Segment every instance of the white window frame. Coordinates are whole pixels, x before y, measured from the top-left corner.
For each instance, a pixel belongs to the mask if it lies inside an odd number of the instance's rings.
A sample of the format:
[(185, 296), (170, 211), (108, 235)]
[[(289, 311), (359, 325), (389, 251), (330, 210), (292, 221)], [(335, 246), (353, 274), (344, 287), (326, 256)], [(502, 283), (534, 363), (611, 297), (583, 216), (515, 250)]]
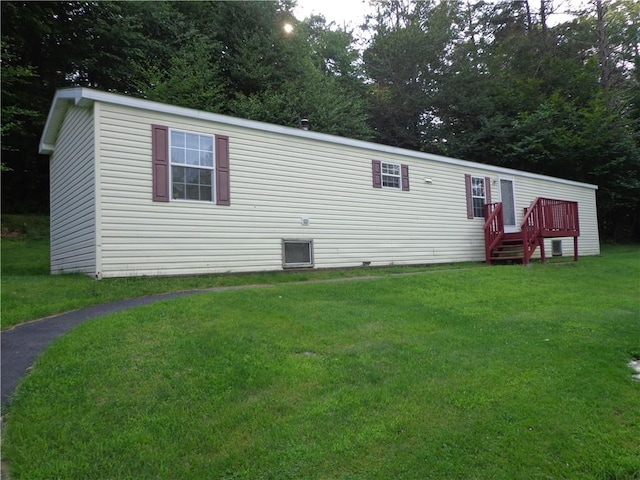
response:
[[(381, 186), (385, 188), (402, 189), (402, 168), (400, 164), (388, 162), (381, 161)], [(385, 172), (385, 167), (392, 167), (397, 173), (393, 173)], [(394, 185), (385, 184), (388, 183), (390, 179), (396, 179), (393, 181)], [(397, 186), (395, 184), (397, 180)]]
[[(314, 256), (313, 239), (282, 239), (282, 256), (283, 268), (287, 269), (292, 268), (310, 268), (314, 266)], [(286, 245), (294, 243), (301, 244), (308, 244), (309, 254), (309, 262), (287, 262), (286, 253)]]
[[(208, 203), (216, 203), (216, 172), (215, 168), (216, 156), (216, 148), (215, 135), (207, 133), (197, 132), (180, 129), (169, 129), (169, 174), (170, 196), (170, 201), (181, 202)], [(206, 200), (183, 198), (174, 198), (174, 192), (173, 167), (179, 167), (200, 170), (207, 170), (211, 172), (211, 200)], [(211, 161), (211, 165), (202, 165), (186, 164), (186, 158), (187, 150), (192, 151), (196, 149), (173, 145), (173, 133), (179, 133), (187, 135), (196, 135), (199, 137), (208, 137), (211, 141), (211, 152), (207, 150), (200, 150), (200, 144), (197, 150), (199, 155), (203, 153), (211, 153)], [(173, 162), (173, 147), (177, 149), (184, 148), (185, 152), (185, 163)]]
[[(485, 177), (477, 176), (471, 176), (471, 193), (473, 214), (474, 218), (484, 218), (484, 206), (487, 202), (486, 193), (487, 192), (486, 185), (486, 181)], [(476, 180), (480, 180), (482, 183), (482, 196), (476, 194), (475, 188), (476, 186), (475, 184)], [(482, 206), (481, 210), (480, 215), (476, 215), (476, 199), (482, 199)]]

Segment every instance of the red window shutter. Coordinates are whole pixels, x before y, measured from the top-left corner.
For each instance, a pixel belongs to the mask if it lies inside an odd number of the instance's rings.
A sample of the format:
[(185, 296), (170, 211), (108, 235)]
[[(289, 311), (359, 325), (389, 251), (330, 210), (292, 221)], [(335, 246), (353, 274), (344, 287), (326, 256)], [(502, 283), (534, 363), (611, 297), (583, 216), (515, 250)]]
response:
[(410, 190), (409, 177), (409, 166), (405, 164), (401, 165), (402, 187), (403, 192), (404, 191), (408, 191)]
[(373, 187), (375, 188), (382, 188), (381, 162), (382, 161), (372, 160), (372, 165)]
[(467, 207), (467, 219), (474, 219), (473, 212), (472, 186), (471, 176), (472, 175), (466, 174), (465, 175), (466, 201)]
[(225, 136), (216, 135), (215, 139), (216, 141), (216, 203), (220, 205), (230, 206), (230, 180), (229, 157), (229, 137)]
[(169, 159), (168, 136), (168, 127), (159, 125), (152, 125), (152, 163), (153, 201), (160, 202), (169, 202)]
[(489, 177), (485, 177), (485, 193), (486, 203), (488, 204), (492, 203), (491, 186), (491, 178)]

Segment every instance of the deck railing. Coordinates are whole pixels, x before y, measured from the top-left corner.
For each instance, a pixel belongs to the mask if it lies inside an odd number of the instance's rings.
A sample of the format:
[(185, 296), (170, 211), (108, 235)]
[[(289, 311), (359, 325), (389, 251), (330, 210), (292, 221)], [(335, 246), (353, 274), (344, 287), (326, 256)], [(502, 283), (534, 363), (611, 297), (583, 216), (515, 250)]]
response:
[(496, 246), (499, 245), (504, 235), (503, 203), (492, 203), (490, 204), (485, 204), (484, 206), (485, 226), (484, 224), (486, 261), (489, 265), (491, 262), (491, 253)]
[[(574, 260), (578, 261), (578, 244), (577, 239), (580, 233), (577, 202), (560, 200), (538, 197), (525, 212), (520, 231), (523, 248), (522, 260), (525, 265), (529, 264), (532, 256), (536, 249), (540, 247), (541, 261), (546, 262), (544, 238), (557, 237), (574, 237)], [(490, 263), (495, 248), (500, 249), (504, 238), (506, 242), (504, 227), (503, 203), (491, 203), (484, 206), (485, 223), (484, 227), (486, 262)], [(513, 238), (509, 237), (512, 243)]]
[(577, 238), (580, 234), (577, 202), (560, 200), (538, 197), (526, 211), (521, 227), (524, 251), (523, 264), (528, 265), (536, 248), (540, 245), (542, 262), (546, 260), (544, 248), (544, 238), (553, 237), (574, 237), (574, 261), (578, 259)]
[(568, 236), (579, 236), (579, 230), (578, 206), (577, 202), (564, 201), (545, 198), (539, 198), (536, 200), (540, 203), (542, 225), (541, 226), (543, 236), (548, 237), (559, 236), (563, 237)]

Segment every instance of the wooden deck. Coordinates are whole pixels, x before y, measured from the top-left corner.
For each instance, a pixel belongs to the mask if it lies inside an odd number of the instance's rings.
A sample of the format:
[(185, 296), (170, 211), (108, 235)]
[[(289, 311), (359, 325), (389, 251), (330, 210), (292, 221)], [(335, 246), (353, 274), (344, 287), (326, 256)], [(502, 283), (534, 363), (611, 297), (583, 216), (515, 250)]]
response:
[(572, 237), (574, 241), (574, 261), (578, 261), (578, 238), (580, 233), (577, 202), (538, 197), (526, 211), (519, 232), (505, 235), (502, 203), (494, 203), (485, 205), (485, 242), (486, 260), (489, 264), (502, 260), (521, 261), (525, 265), (529, 264), (532, 256), (536, 249), (540, 248), (541, 261), (546, 262), (544, 239), (558, 237)]

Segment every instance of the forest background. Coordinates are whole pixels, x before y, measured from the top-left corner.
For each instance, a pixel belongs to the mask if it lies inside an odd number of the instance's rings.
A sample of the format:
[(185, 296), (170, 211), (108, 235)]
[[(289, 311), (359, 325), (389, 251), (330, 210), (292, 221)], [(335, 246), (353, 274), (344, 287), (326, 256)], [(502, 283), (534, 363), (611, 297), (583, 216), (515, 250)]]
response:
[(308, 118), (316, 131), (596, 184), (601, 239), (616, 242), (640, 241), (640, 3), (633, 0), (591, 1), (573, 20), (550, 26), (548, 18), (564, 6), (562, 0), (472, 1), (437, 0), (376, 2), (362, 29), (367, 39), (355, 38), (352, 29), (327, 22), (321, 15), (296, 20), (293, 0), (250, 2), (1, 2), (2, 184), (3, 213), (48, 213), (48, 158), (37, 153), (39, 140), (56, 88), (83, 86), (239, 117), (295, 127), (301, 117)]

